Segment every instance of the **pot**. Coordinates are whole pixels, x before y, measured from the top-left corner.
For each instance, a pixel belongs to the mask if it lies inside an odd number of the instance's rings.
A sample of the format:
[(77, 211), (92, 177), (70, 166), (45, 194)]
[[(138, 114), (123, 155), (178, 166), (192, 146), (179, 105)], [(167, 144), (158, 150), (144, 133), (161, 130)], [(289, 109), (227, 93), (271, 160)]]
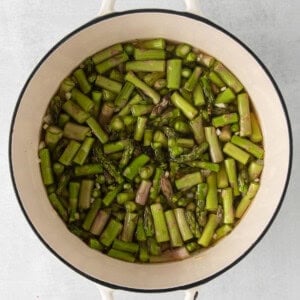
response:
[[(48, 249), (63, 262), (77, 272), (94, 281), (109, 288), (148, 292), (161, 292), (191, 288), (208, 281), (227, 270), (243, 258), (258, 242), (272, 223), (282, 202), (289, 180), (292, 158), (292, 143), (290, 126), (286, 108), (280, 92), (272, 76), (260, 60), (248, 47), (226, 30), (206, 19), (195, 14), (198, 2), (186, 0), (188, 12), (180, 12), (158, 9), (145, 9), (111, 13), (115, 1), (105, 0), (102, 4), (101, 13), (110, 13), (96, 18), (69, 34), (51, 49), (37, 65), (24, 86), (17, 103), (12, 122), (10, 136), (10, 168), (16, 194), (26, 218), (35, 232)], [(113, 259), (89, 248), (68, 230), (49, 202), (42, 181), (39, 168), (38, 150), (40, 131), (42, 120), (50, 99), (64, 77), (86, 57), (115, 43), (136, 39), (143, 39), (157, 37), (185, 42), (205, 51), (223, 62), (243, 83), (249, 94), (259, 119), (264, 137), (265, 157), (265, 164), (261, 180), (261, 187), (247, 212), (232, 233), (212, 247), (185, 260), (160, 264), (133, 264)], [(280, 136), (280, 143), (274, 138)]]

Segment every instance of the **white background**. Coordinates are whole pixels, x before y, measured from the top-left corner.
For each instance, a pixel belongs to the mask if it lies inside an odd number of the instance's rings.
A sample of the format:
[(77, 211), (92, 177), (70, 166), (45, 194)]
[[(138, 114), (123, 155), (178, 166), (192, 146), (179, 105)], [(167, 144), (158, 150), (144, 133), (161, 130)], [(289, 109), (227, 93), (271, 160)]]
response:
[[(99, 10), (100, 0), (43, 0), (0, 0), (0, 128), (1, 132), (0, 147), (0, 264), (0, 299), (73, 299), (101, 299), (95, 284), (76, 273), (62, 263), (44, 247), (32, 231), (20, 209), (11, 184), (8, 161), (8, 140), (11, 117), (20, 91), (31, 71), (47, 51), (69, 32), (93, 18)], [(286, 101), (292, 124), (294, 139), (294, 154), (293, 171), (289, 187), (282, 208), (268, 233), (249, 255), (233, 268), (212, 281), (199, 287), (199, 299), (286, 299), (300, 299), (300, 186), (299, 181), (300, 91), (300, 2), (296, 0), (281, 1), (277, 0), (239, 0), (202, 0), (201, 5), (205, 16), (230, 31), (247, 44), (261, 59), (270, 70), (278, 84)], [(174, 1), (118, 0), (117, 10), (151, 7), (184, 10), (184, 4), (178, 0)], [(175, 292), (164, 294), (141, 294), (118, 291), (114, 293), (116, 299), (183, 299), (183, 292)], [(274, 139), (281, 140), (274, 131)]]

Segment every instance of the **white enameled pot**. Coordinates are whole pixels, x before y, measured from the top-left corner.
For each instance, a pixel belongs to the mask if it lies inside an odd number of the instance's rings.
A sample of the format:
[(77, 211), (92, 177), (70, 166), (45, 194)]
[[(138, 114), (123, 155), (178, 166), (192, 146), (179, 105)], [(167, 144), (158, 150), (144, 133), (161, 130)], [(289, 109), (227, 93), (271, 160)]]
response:
[[(290, 128), (287, 114), (283, 100), (274, 80), (259, 59), (240, 41), (225, 30), (206, 19), (195, 14), (197, 1), (186, 1), (189, 12), (179, 12), (156, 9), (148, 9), (109, 13), (93, 20), (72, 32), (51, 49), (32, 72), (21, 93), (16, 107), (11, 127), (10, 146), (10, 160), (12, 177), (18, 199), (26, 217), (33, 229), (49, 250), (69, 266), (81, 274), (105, 286), (120, 289), (149, 292), (191, 288), (207, 281), (222, 273), (241, 259), (260, 239), (273, 220), (281, 204), (288, 182), (292, 156), (292, 145)], [(261, 188), (247, 212), (233, 232), (214, 246), (183, 261), (158, 264), (133, 264), (113, 259), (89, 248), (69, 231), (51, 206), (42, 183), (39, 167), (38, 152), (39, 138), (43, 115), (50, 100), (62, 80), (84, 59), (99, 50), (119, 42), (137, 39), (144, 39), (158, 37), (185, 42), (205, 51), (223, 62), (241, 81), (249, 93), (258, 115), (264, 136), (265, 156), (265, 164), (261, 180)], [(102, 13), (112, 10), (114, 1), (103, 1)]]

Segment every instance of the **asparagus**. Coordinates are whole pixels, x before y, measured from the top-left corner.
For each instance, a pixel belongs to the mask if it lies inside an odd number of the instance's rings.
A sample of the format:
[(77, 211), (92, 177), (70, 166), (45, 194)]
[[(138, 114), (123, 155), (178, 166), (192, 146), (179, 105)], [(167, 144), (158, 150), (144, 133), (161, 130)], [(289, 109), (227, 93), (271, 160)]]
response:
[(163, 173), (163, 172), (162, 168), (158, 167), (157, 166), (153, 180), (152, 186), (150, 190), (150, 194), (149, 196), (152, 201), (156, 199), (159, 193), (161, 184), (161, 180)]
[(248, 171), (250, 181), (253, 181), (259, 177), (263, 169), (263, 165), (262, 161), (254, 161), (249, 164)]
[(198, 106), (202, 106), (205, 105), (205, 100), (203, 90), (200, 84), (198, 83), (197, 82), (193, 91), (193, 99), (194, 105), (198, 107)]
[(72, 140), (83, 141), (84, 141), (87, 136), (90, 135), (91, 130), (90, 129), (90, 128), (85, 126), (79, 125), (75, 123), (69, 122), (67, 122), (64, 127), (63, 131), (63, 135), (64, 137)]
[(208, 77), (212, 83), (214, 83), (217, 87), (221, 88), (225, 87), (225, 84), (216, 72), (212, 71), (210, 71), (208, 75)]
[(104, 248), (102, 244), (96, 239), (94, 238), (90, 238), (89, 240), (89, 244), (90, 248), (97, 250), (101, 252), (105, 249)]
[(126, 71), (143, 72), (164, 72), (165, 70), (165, 64), (166, 66), (165, 60), (146, 60), (144, 61), (141, 60), (137, 61), (130, 61), (125, 64)]
[(136, 104), (131, 106), (131, 112), (133, 116), (138, 117), (140, 116), (149, 114), (153, 109), (153, 105), (151, 104)]
[(214, 127), (222, 127), (226, 125), (236, 123), (238, 120), (238, 114), (236, 113), (228, 113), (230, 114), (226, 114), (212, 118), (212, 123)]
[(198, 111), (177, 92), (174, 92), (171, 97), (171, 100), (173, 104), (174, 105), (180, 109), (186, 117), (190, 120), (194, 119), (198, 113)]
[(129, 242), (125, 242), (121, 240), (117, 239), (115, 239), (113, 243), (112, 248), (117, 250), (124, 251), (129, 253), (136, 254), (139, 250), (139, 245), (137, 243)]
[(154, 229), (154, 225), (150, 207), (148, 206), (146, 206), (144, 210), (144, 229), (146, 236), (146, 237), (150, 237), (154, 236), (155, 233)]
[(210, 214), (208, 218), (208, 220), (204, 228), (203, 232), (201, 236), (198, 240), (198, 244), (199, 244), (204, 247), (208, 247), (211, 242), (215, 231), (218, 225), (218, 219), (216, 214)]
[(119, 109), (124, 107), (127, 103), (131, 95), (134, 90), (134, 86), (132, 83), (128, 82), (126, 82), (123, 86), (120, 92), (116, 98), (115, 100), (115, 104)]
[(188, 91), (193, 92), (197, 84), (199, 78), (202, 72), (202, 71), (201, 67), (198, 67), (198, 66), (194, 68), (193, 72), (186, 83), (184, 84), (184, 88)]
[[(183, 134), (187, 134), (190, 133), (191, 129), (191, 127), (186, 123), (182, 121), (179, 120), (174, 123), (174, 129), (178, 132)], [(195, 123), (198, 117), (197, 117), (192, 121), (191, 122), (195, 121)], [(196, 136), (195, 134), (195, 139), (197, 142), (198, 143)]]
[(94, 185), (94, 180), (84, 179), (81, 181), (80, 187), (79, 198), (79, 204), (78, 202), (79, 209), (84, 210), (89, 208), (91, 203), (91, 197), (92, 189)]
[(86, 137), (84, 141), (81, 145), (78, 151), (73, 159), (73, 162), (77, 163), (75, 164), (83, 165), (87, 158), (95, 141), (95, 139), (91, 137)]
[(121, 89), (122, 89), (122, 85), (121, 83), (110, 79), (100, 75), (98, 75), (95, 82), (95, 85), (108, 90), (115, 93), (120, 93)]
[(234, 221), (233, 202), (233, 193), (232, 188), (226, 188), (222, 190), (221, 195), (223, 205), (224, 213), (224, 221), (223, 219), (224, 224), (232, 224)]
[(193, 172), (195, 173), (187, 174), (176, 180), (175, 181), (175, 185), (178, 190), (185, 189), (185, 190), (190, 188), (202, 182), (202, 177), (200, 172)]
[(71, 117), (77, 122), (81, 124), (85, 122), (90, 116), (88, 113), (81, 109), (81, 107), (72, 101), (71, 100), (68, 100), (62, 105), (62, 109)]
[(182, 240), (180, 232), (178, 226), (173, 210), (169, 210), (164, 213), (168, 229), (169, 235), (170, 233), (170, 238), (171, 246), (174, 247), (179, 247), (183, 245), (183, 240)]
[(149, 192), (152, 184), (151, 181), (146, 180), (142, 180), (140, 185), (136, 193), (135, 202), (141, 205), (145, 205), (148, 199)]
[(255, 143), (260, 143), (262, 140), (262, 135), (260, 127), (257, 119), (254, 113), (251, 112), (250, 115), (251, 122), (251, 126), (252, 132), (250, 136), (250, 140)]
[(108, 224), (100, 236), (100, 242), (107, 247), (109, 247), (120, 233), (122, 231), (123, 225), (117, 221), (111, 218)]
[(225, 224), (223, 225), (217, 229), (214, 236), (214, 240), (218, 240), (226, 235), (231, 232), (233, 228), (229, 225), (227, 224)]
[(77, 176), (82, 176), (93, 175), (101, 173), (103, 173), (103, 168), (101, 164), (95, 163), (91, 163), (93, 164), (87, 164), (79, 166), (75, 166), (74, 171), (74, 175)]
[(139, 169), (145, 165), (150, 159), (146, 154), (142, 154), (137, 157), (127, 166), (123, 172), (123, 174), (127, 179), (132, 180), (133, 180), (135, 176), (139, 173)]
[[(121, 240), (125, 242), (131, 242), (133, 238), (137, 224), (138, 220), (138, 216), (136, 213), (126, 212), (123, 229), (121, 236)], [(120, 250), (122, 250), (121, 248)]]
[(127, 61), (129, 59), (128, 55), (124, 52), (121, 52), (121, 53), (107, 59), (97, 64), (96, 64), (95, 68), (98, 73), (101, 74), (102, 74), (115, 67), (122, 63)]
[(224, 188), (228, 187), (228, 178), (226, 172), (225, 166), (224, 163), (221, 163), (220, 166), (220, 168), (218, 172), (217, 173), (217, 187), (220, 188)]
[(116, 44), (114, 45), (109, 47), (99, 52), (92, 56), (92, 60), (94, 64), (98, 64), (103, 61), (107, 60), (107, 59), (116, 55), (122, 52), (123, 50), (123, 48), (121, 44)]
[(118, 183), (122, 183), (124, 181), (123, 178), (120, 173), (119, 170), (117, 170), (115, 166), (110, 160), (105, 157), (99, 145), (100, 144), (96, 144), (94, 148), (93, 148), (95, 156), (96, 161), (97, 161), (102, 164), (103, 168), (108, 171), (111, 176), (115, 178), (115, 179)]
[(168, 231), (164, 214), (163, 209), (160, 203), (155, 203), (150, 206), (154, 224), (155, 230), (155, 235), (157, 242), (161, 243), (162, 242), (169, 241), (170, 239)]
[(243, 86), (235, 76), (223, 65), (219, 62), (216, 62), (214, 65), (214, 70), (221, 78), (225, 83), (237, 93), (241, 92), (243, 90)]
[(101, 207), (102, 202), (101, 198), (96, 198), (92, 204), (85, 218), (82, 226), (85, 230), (89, 231), (95, 219), (98, 212)]
[(140, 251), (139, 254), (139, 259), (141, 262), (145, 262), (149, 261), (149, 256), (147, 247), (145, 243), (143, 242), (141, 242), (139, 246)]
[(241, 200), (238, 205), (236, 209), (235, 216), (237, 218), (241, 218), (250, 204), (252, 199), (254, 198), (259, 188), (259, 183), (252, 182), (249, 186), (248, 190), (246, 194)]
[(72, 100), (80, 106), (85, 112), (89, 112), (93, 109), (95, 104), (94, 103), (90, 98), (78, 90), (79, 89), (73, 88), (71, 92), (71, 96)]
[(135, 75), (132, 71), (130, 71), (126, 74), (125, 79), (125, 80), (130, 82), (137, 88), (141, 89), (145, 95), (149, 96), (152, 100), (154, 104), (157, 104), (160, 100), (160, 95), (154, 90), (145, 83), (142, 81), (137, 77)]
[(52, 205), (57, 212), (60, 216), (65, 222), (68, 220), (68, 215), (67, 211), (62, 204), (58, 197), (55, 193), (52, 193), (48, 195), (49, 200)]
[(173, 210), (181, 235), (182, 238), (184, 242), (185, 242), (192, 239), (193, 237), (193, 235), (186, 220), (184, 210), (183, 208), (177, 208)]
[(89, 118), (88, 118), (86, 122), (87, 122), (88, 126), (91, 128), (92, 132), (102, 144), (105, 144), (108, 140), (108, 136), (105, 131), (104, 131), (96, 120), (92, 117), (91, 117)]
[(175, 161), (179, 163), (185, 163), (187, 162), (196, 160), (201, 158), (203, 154), (204, 153), (205, 153), (208, 148), (208, 143), (204, 142), (201, 145), (194, 147), (192, 151), (190, 153), (181, 155), (177, 158), (173, 159)]
[(72, 161), (79, 149), (81, 145), (77, 141), (71, 140), (68, 144), (61, 156), (60, 155), (59, 162), (62, 164), (66, 166), (67, 166), (71, 165)]
[(55, 162), (53, 165), (53, 171), (57, 177), (60, 177), (63, 173), (65, 169), (65, 166), (59, 163), (60, 162)]
[(250, 115), (249, 98), (247, 93), (241, 93), (243, 94), (239, 94), (237, 98), (238, 109), (240, 117), (240, 135), (244, 137), (245, 136), (250, 136), (252, 133), (251, 120)]
[(54, 183), (54, 179), (51, 162), (50, 152), (48, 148), (45, 148), (40, 150), (39, 149), (40, 166), (43, 182), (46, 186), (48, 186)]
[(110, 211), (108, 210), (99, 210), (90, 229), (90, 232), (95, 235), (100, 235), (105, 227), (105, 226), (109, 220), (110, 216)]
[(245, 150), (259, 159), (262, 159), (264, 155), (264, 150), (260, 147), (252, 142), (244, 138), (242, 138), (238, 136), (233, 136), (231, 140), (232, 143), (236, 145)]
[(181, 76), (182, 60), (178, 59), (171, 59), (167, 61), (167, 87), (170, 89), (177, 89), (180, 87), (181, 83)]
[(242, 150), (241, 149), (230, 142), (227, 142), (223, 148), (223, 152), (227, 154), (229, 156), (233, 158), (243, 164), (247, 164), (248, 160), (250, 159), (250, 155), (246, 152)]
[(132, 142), (129, 142), (128, 145), (126, 145), (125, 149), (122, 155), (122, 157), (119, 163), (120, 170), (121, 169), (123, 169), (128, 163), (131, 158), (132, 155), (134, 150), (134, 147)]
[(146, 235), (144, 228), (144, 220), (142, 216), (139, 216), (136, 229), (136, 240), (140, 242), (142, 241), (146, 241), (147, 238)]
[(210, 155), (211, 158), (214, 163), (218, 163), (223, 161), (223, 154), (221, 149), (220, 146), (217, 135), (216, 136), (216, 131), (214, 127), (205, 127), (204, 129), (206, 140), (207, 141), (209, 145)]
[(114, 142), (103, 145), (103, 151), (106, 155), (107, 154), (118, 152), (124, 150), (127, 145), (128, 145), (129, 141), (127, 140), (121, 140)]
[(118, 194), (122, 189), (122, 185), (119, 185), (115, 187), (107, 193), (103, 199), (103, 203), (105, 206), (109, 206), (114, 201)]
[(195, 215), (193, 211), (189, 210), (186, 209), (184, 213), (185, 213), (185, 217), (189, 227), (192, 233), (195, 238), (200, 238), (201, 234), (199, 225), (197, 221)]
[(190, 124), (193, 134), (194, 134), (194, 138), (199, 146), (201, 144), (205, 141), (205, 136), (204, 132), (202, 116), (200, 115), (199, 114), (196, 118), (191, 121), (190, 120)]
[(156, 38), (158, 39), (154, 39), (141, 41), (138, 42), (138, 46), (143, 49), (165, 49), (166, 47), (166, 42), (165, 40), (161, 38)]
[(236, 99), (236, 96), (234, 92), (230, 88), (226, 88), (223, 92), (220, 92), (216, 98), (215, 103), (215, 104), (224, 103), (226, 104), (231, 103)]
[(236, 164), (234, 159), (230, 158), (226, 159), (225, 160), (225, 167), (228, 178), (231, 188), (232, 186), (234, 196), (239, 196), (240, 194), (238, 186), (236, 168)]
[(63, 132), (59, 127), (53, 126), (49, 126), (46, 130), (45, 138), (45, 142), (47, 146), (48, 146), (50, 150), (53, 150), (59, 141), (62, 137), (63, 136)]

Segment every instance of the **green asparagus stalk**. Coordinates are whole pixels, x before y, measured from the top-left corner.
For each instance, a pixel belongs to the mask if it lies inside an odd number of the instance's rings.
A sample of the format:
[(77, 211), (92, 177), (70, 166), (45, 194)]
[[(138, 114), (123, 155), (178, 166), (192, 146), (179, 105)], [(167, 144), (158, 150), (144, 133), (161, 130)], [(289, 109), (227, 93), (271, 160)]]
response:
[(114, 189), (110, 190), (105, 196), (103, 199), (103, 203), (106, 207), (110, 206), (113, 201), (114, 201), (118, 194), (123, 188), (122, 185), (117, 185), (119, 186), (114, 187)]
[(217, 174), (217, 187), (220, 188), (224, 188), (228, 187), (228, 178), (226, 172), (225, 165), (226, 164), (222, 163), (220, 164), (220, 168)]
[(90, 116), (88, 113), (81, 109), (81, 107), (70, 100), (68, 100), (62, 105), (62, 109), (69, 115), (77, 122), (81, 124), (85, 122)]
[(146, 241), (147, 238), (146, 235), (144, 228), (144, 221), (143, 216), (139, 216), (137, 225), (136, 230), (136, 235), (135, 233), (136, 240), (140, 242), (142, 241)]
[(109, 154), (117, 152), (124, 150), (127, 145), (128, 145), (129, 141), (127, 140), (121, 140), (114, 142), (103, 145), (103, 151), (105, 154)]
[(132, 180), (133, 180), (135, 176), (139, 173), (139, 169), (145, 165), (151, 159), (146, 154), (142, 154), (137, 157), (127, 166), (123, 172), (123, 174), (127, 179)]
[(131, 242), (127, 242), (117, 239), (115, 239), (112, 245), (112, 247), (113, 249), (122, 251), (130, 253), (135, 254), (139, 251), (139, 245), (136, 243)]
[(122, 251), (118, 250), (112, 248), (112, 249), (109, 250), (107, 254), (108, 256), (121, 260), (133, 263), (134, 261), (135, 263), (135, 256), (127, 252)]
[(163, 60), (166, 58), (166, 54), (165, 50), (161, 49), (148, 49), (150, 50), (135, 48), (134, 51), (134, 59), (139, 61), (148, 60)]
[(126, 52), (122, 52), (101, 62), (95, 66), (96, 71), (100, 74), (102, 74), (115, 67), (122, 63), (126, 62), (129, 58)]
[(199, 78), (202, 72), (202, 68), (197, 66), (197, 67), (194, 68), (193, 72), (186, 83), (185, 82), (184, 88), (188, 91), (193, 92), (197, 84)]
[(227, 104), (233, 102), (236, 98), (236, 96), (234, 92), (230, 88), (226, 88), (224, 91), (220, 92), (216, 98), (215, 103), (216, 104), (223, 103)]
[(79, 193), (80, 189), (80, 183), (78, 182), (70, 182), (69, 187), (69, 213), (70, 217), (69, 218), (69, 222), (72, 222), (76, 220), (76, 214), (77, 210)]
[(200, 84), (198, 82), (195, 86), (194, 90), (193, 91), (193, 101), (195, 106), (197, 107), (205, 105), (205, 100), (203, 90)]
[(69, 139), (74, 140), (80, 141), (84, 141), (87, 136), (90, 135), (91, 130), (90, 129), (90, 128), (85, 126), (79, 125), (75, 123), (69, 122), (67, 122), (64, 127), (63, 134), (63, 136)]
[(48, 186), (54, 183), (54, 178), (52, 169), (50, 152), (48, 148), (44, 148), (40, 150), (39, 149), (40, 166), (43, 182), (46, 186)]
[(132, 155), (134, 150), (134, 147), (132, 142), (129, 142), (127, 146), (126, 144), (125, 150), (123, 152), (122, 157), (119, 163), (120, 170), (121, 169), (122, 169), (127, 166), (128, 163), (131, 158)]
[(85, 176), (98, 174), (103, 173), (103, 168), (101, 164), (97, 163), (90, 163), (92, 164), (87, 164), (80, 166), (75, 166), (74, 171), (74, 175), (77, 176)]
[(221, 195), (223, 205), (224, 215), (224, 221), (223, 219), (224, 224), (233, 224), (234, 220), (233, 201), (233, 193), (232, 188), (226, 188), (222, 190)]
[(144, 227), (145, 233), (147, 238), (154, 236), (155, 232), (154, 229), (154, 225), (153, 218), (151, 212), (151, 210), (149, 206), (146, 206), (144, 210)]
[(209, 144), (210, 156), (213, 162), (216, 163), (222, 162), (224, 158), (223, 159), (223, 154), (221, 149), (220, 146), (217, 135), (216, 136), (216, 131), (214, 127), (205, 127), (204, 129), (206, 140), (208, 143)]
[(208, 193), (207, 191), (206, 202), (206, 210), (211, 211), (209, 212), (214, 212), (217, 210), (218, 206), (218, 202), (217, 185), (217, 178), (216, 173), (212, 173), (207, 177)]
[(158, 103), (160, 100), (160, 95), (154, 90), (145, 83), (142, 81), (137, 77), (135, 75), (133, 72), (130, 71), (126, 74), (125, 79), (125, 80), (130, 82), (137, 88), (141, 89), (145, 95), (149, 96), (152, 100), (154, 104), (158, 104)]
[(100, 251), (101, 253), (104, 249), (103, 245), (96, 239), (94, 238), (90, 238), (89, 241), (89, 246), (90, 248)]
[(216, 62), (214, 65), (214, 70), (221, 78), (225, 83), (237, 93), (241, 92), (243, 90), (243, 86), (235, 76), (223, 65), (219, 62)]
[(59, 159), (59, 162), (64, 165), (67, 166), (71, 165), (72, 161), (75, 156), (81, 145), (77, 141), (71, 140), (70, 141), (62, 154)]
[(238, 186), (237, 175), (236, 168), (236, 164), (234, 159), (230, 158), (226, 159), (225, 160), (225, 167), (228, 178), (229, 183), (233, 190), (233, 195), (235, 196), (239, 196), (240, 194)]
[(95, 235), (100, 235), (103, 231), (106, 225), (109, 220), (110, 216), (110, 211), (108, 210), (99, 210), (90, 229), (90, 232)]
[(92, 60), (94, 64), (98, 64), (122, 52), (123, 50), (123, 48), (121, 44), (116, 44), (114, 45), (109, 47), (97, 53), (92, 56)]
[(145, 262), (149, 261), (149, 256), (147, 246), (145, 242), (141, 242), (139, 246), (140, 251), (139, 254), (139, 259), (141, 262)]
[(230, 142), (226, 143), (223, 149), (223, 152), (227, 154), (229, 156), (233, 158), (238, 161), (244, 165), (247, 164), (248, 160), (250, 159), (250, 155), (246, 152), (241, 149)]
[(262, 135), (260, 127), (257, 119), (254, 113), (250, 113), (251, 125), (252, 132), (250, 136), (250, 140), (255, 143), (260, 143), (262, 140)]
[(259, 177), (263, 169), (263, 162), (261, 161), (254, 161), (250, 163), (248, 169), (248, 173), (250, 181), (253, 181)]
[(238, 122), (238, 114), (236, 113), (229, 113), (227, 114), (226, 114), (212, 118), (212, 123), (214, 127), (222, 127), (226, 125), (231, 124)]
[(129, 82), (125, 82), (125, 83), (122, 88), (120, 92), (115, 100), (115, 104), (119, 109), (124, 107), (127, 103), (131, 95), (135, 88), (133, 84)]
[(94, 181), (89, 179), (83, 179), (81, 182), (80, 186), (79, 199), (79, 204), (78, 202), (79, 209), (84, 210), (89, 208), (91, 203), (91, 195), (94, 184)]
[(232, 231), (233, 227), (227, 224), (225, 224), (223, 225), (217, 229), (214, 236), (214, 240), (218, 240), (220, 239)]
[(198, 111), (177, 92), (174, 92), (171, 97), (171, 100), (173, 104), (174, 105), (180, 109), (186, 117), (190, 120), (194, 119), (198, 113)]
[(98, 75), (95, 82), (95, 85), (108, 90), (115, 93), (120, 93), (121, 89), (122, 89), (122, 85), (120, 82), (112, 80), (103, 76), (99, 75)]
[(164, 212), (168, 229), (169, 235), (170, 233), (170, 238), (171, 246), (174, 247), (179, 247), (183, 245), (183, 243), (180, 232), (178, 226), (173, 210), (169, 210)]
[(95, 139), (91, 137), (86, 137), (84, 141), (81, 145), (73, 160), (76, 164), (83, 165), (87, 158), (90, 152), (94, 142), (95, 142)]
[(208, 77), (212, 83), (214, 83), (218, 88), (222, 88), (225, 87), (225, 84), (216, 72), (212, 71), (210, 71), (208, 75)]
[(186, 190), (200, 183), (202, 183), (202, 177), (200, 172), (193, 172), (195, 173), (187, 174), (176, 180), (175, 181), (175, 185), (178, 190), (182, 190), (182, 189)]
[(264, 155), (264, 149), (245, 138), (242, 138), (236, 135), (232, 137), (231, 142), (236, 145), (250, 153), (259, 159), (262, 159)]
[(192, 233), (195, 238), (200, 238), (201, 234), (199, 225), (197, 221), (196, 220), (195, 213), (193, 211), (185, 209), (185, 217), (190, 229)]
[(80, 106), (85, 112), (89, 112), (93, 109), (95, 105), (93, 101), (87, 96), (77, 89), (75, 88), (73, 88), (71, 92), (71, 96), (72, 100)]
[(241, 218), (250, 204), (252, 199), (254, 198), (259, 188), (259, 183), (252, 182), (249, 186), (248, 190), (246, 194), (241, 200), (238, 205), (236, 209), (235, 216), (237, 218)]
[(244, 137), (246, 136), (250, 136), (252, 133), (251, 123), (250, 112), (249, 97), (247, 93), (242, 93), (237, 96), (238, 112), (239, 112), (240, 120), (239, 124), (240, 126), (240, 136)]
[(164, 214), (163, 209), (160, 203), (155, 203), (150, 206), (154, 224), (155, 232), (156, 239), (158, 243), (169, 241), (170, 239)]
[(138, 43), (138, 47), (142, 48), (143, 49), (165, 49), (166, 47), (166, 42), (165, 40), (161, 38), (157, 38), (157, 39), (148, 40), (140, 41)]
[(121, 236), (121, 240), (125, 242), (131, 242), (134, 236), (134, 235), (138, 220), (138, 216), (136, 213), (126, 212), (123, 229)]
[(126, 62), (125, 66), (127, 73), (128, 71), (141, 72), (164, 72), (166, 63), (165, 60), (147, 60), (143, 61), (139, 60), (140, 61), (130, 61)]
[(198, 244), (199, 244), (204, 247), (208, 247), (211, 242), (216, 229), (218, 225), (218, 218), (216, 214), (210, 214), (208, 218), (207, 224), (205, 226), (202, 234), (199, 240), (198, 239)]
[(92, 204), (85, 218), (82, 226), (85, 230), (89, 231), (96, 217), (98, 212), (101, 207), (102, 202), (101, 198), (96, 198)]
[(62, 204), (58, 197), (55, 193), (52, 193), (48, 195), (49, 200), (52, 205), (57, 212), (64, 221), (67, 222), (68, 218), (68, 214), (67, 211)]
[(167, 87), (170, 89), (179, 89), (181, 84), (181, 74), (182, 64), (182, 60), (178, 59), (171, 59), (167, 61)]
[(108, 136), (105, 131), (104, 131), (96, 120), (92, 117), (89, 117), (86, 122), (91, 129), (93, 133), (103, 145), (104, 144), (108, 141)]
[(201, 144), (205, 141), (205, 136), (204, 132), (202, 116), (200, 115), (199, 114), (196, 118), (191, 121), (190, 120), (190, 124), (193, 134), (194, 134), (194, 138), (199, 146)]
[(193, 235), (186, 220), (184, 210), (183, 208), (177, 208), (173, 210), (182, 238), (184, 242), (185, 242), (192, 239), (193, 237)]
[(106, 227), (102, 233), (100, 237), (100, 242), (107, 247), (109, 247), (120, 233), (122, 231), (123, 225), (117, 221), (113, 219), (111, 219)]
[(63, 132), (59, 127), (55, 126), (49, 126), (48, 128), (47, 126), (45, 137), (45, 142), (47, 146), (48, 146), (50, 150), (53, 150), (59, 141), (62, 137), (63, 136)]

